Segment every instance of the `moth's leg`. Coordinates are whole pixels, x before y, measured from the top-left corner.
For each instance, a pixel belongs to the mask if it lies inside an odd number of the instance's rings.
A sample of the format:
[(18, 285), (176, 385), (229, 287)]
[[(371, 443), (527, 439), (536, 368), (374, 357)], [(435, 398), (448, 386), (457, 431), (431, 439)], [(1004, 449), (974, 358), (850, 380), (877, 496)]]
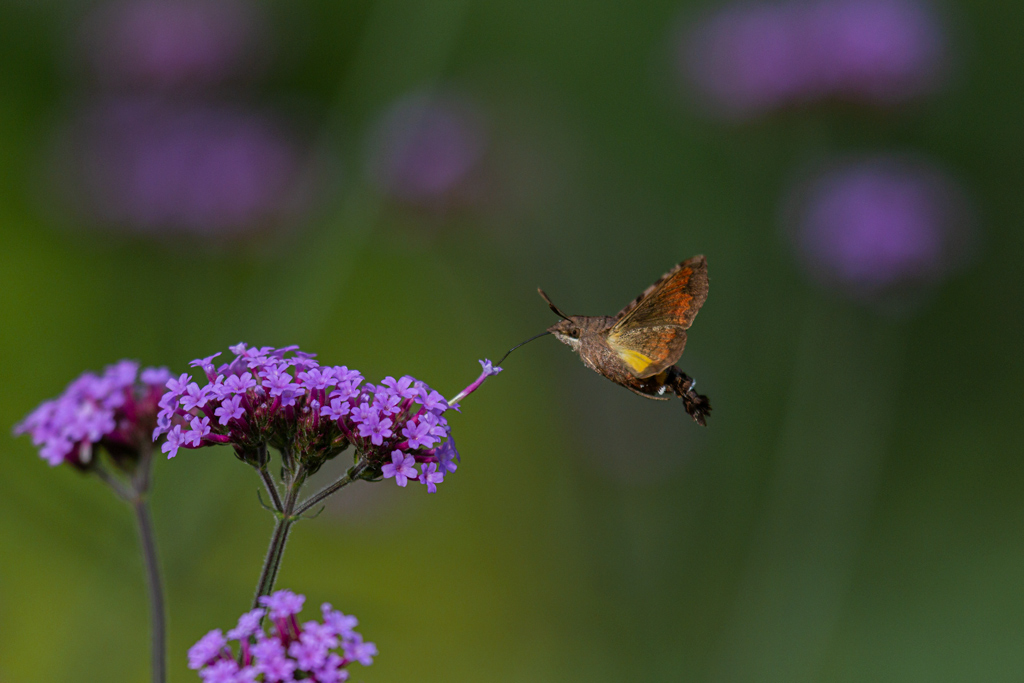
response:
[(685, 408), (689, 415), (701, 426), (706, 426), (706, 420), (711, 411), (710, 403), (708, 397), (694, 392), (695, 380), (675, 366), (671, 366), (664, 371), (667, 375), (665, 383), (671, 387), (678, 397), (682, 399)]

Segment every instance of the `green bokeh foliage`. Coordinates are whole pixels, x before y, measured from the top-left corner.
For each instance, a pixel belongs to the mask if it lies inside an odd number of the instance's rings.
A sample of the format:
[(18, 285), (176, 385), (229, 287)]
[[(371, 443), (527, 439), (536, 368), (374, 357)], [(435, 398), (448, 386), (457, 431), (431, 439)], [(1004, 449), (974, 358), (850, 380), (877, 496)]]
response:
[[(679, 103), (671, 85), (668, 44), (681, 3), (397, 1), (345, 3), (305, 0), (270, 4), (279, 55), (257, 95), (268, 103), (301, 102), (315, 139), (341, 162), (339, 185), (309, 224), (291, 237), (213, 247), (78, 230), (46, 211), (52, 193), (39, 169), (55, 121), (76, 102), (76, 83), (63, 66), (66, 38), (83, 7), (11, 1), (0, 5), (0, 414), (7, 427), (82, 371), (128, 357), (182, 371), (188, 361), (238, 342), (300, 346), (369, 376), (412, 373), (450, 396), (476, 375), (476, 364), (549, 325), (552, 317), (532, 291), (541, 284), (567, 311), (610, 315), (672, 264), (701, 251), (709, 257), (711, 292), (680, 365), (699, 378), (716, 409), (704, 433), (677, 406), (646, 402), (593, 376), (551, 338), (524, 348), (452, 420), (464, 463), (436, 494), (369, 484), (294, 531), (278, 584), (356, 614), (382, 655), (357, 681), (1012, 681), (1024, 676), (1024, 422), (1019, 418), (1024, 370), (1024, 202), (1021, 4), (991, 0), (944, 7), (957, 56), (953, 79), (941, 94), (904, 111), (881, 113), (839, 106), (811, 107), (738, 127), (701, 119)], [(95, 481), (39, 461), (26, 438), (0, 440), (0, 681), (143, 681), (147, 668), (145, 592), (130, 514)], [(890, 318), (814, 288), (795, 265), (779, 229), (780, 198), (805, 165), (834, 155), (886, 150), (926, 154), (961, 180), (974, 203), (981, 242), (977, 258), (912, 313)], [(172, 681), (197, 680), (184, 666), (187, 647), (210, 628), (231, 626), (250, 600), (272, 521), (255, 501), (256, 476), (224, 450), (202, 450), (156, 464), (153, 507), (167, 578)], [(362, 182), (362, 136), (379, 110), (410, 88), (450, 82), (477, 96), (492, 119), (491, 181), (520, 195), (440, 218), (388, 207)]]

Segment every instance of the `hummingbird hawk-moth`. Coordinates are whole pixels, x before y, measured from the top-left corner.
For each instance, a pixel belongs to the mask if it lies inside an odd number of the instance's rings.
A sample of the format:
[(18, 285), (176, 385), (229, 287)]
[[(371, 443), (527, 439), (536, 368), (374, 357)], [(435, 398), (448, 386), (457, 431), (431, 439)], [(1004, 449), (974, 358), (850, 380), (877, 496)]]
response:
[(537, 290), (551, 308), (562, 320), (547, 330), (579, 354), (585, 365), (612, 381), (646, 398), (657, 400), (669, 400), (673, 394), (681, 398), (688, 414), (703, 427), (711, 409), (708, 398), (694, 392), (695, 381), (675, 365), (683, 352), (687, 337), (687, 331), (708, 295), (707, 261), (703, 255), (698, 255), (677, 265), (614, 316), (568, 316), (561, 312), (541, 289)]

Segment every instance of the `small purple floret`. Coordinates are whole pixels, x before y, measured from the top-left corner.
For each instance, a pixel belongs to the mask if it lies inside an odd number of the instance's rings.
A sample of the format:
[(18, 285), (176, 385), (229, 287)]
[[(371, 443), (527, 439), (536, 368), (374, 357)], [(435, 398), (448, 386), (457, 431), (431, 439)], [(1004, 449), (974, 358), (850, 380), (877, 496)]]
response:
[(432, 431), (432, 427), (427, 420), (422, 420), (414, 424), (411, 423), (403, 428), (402, 433), (408, 440), (408, 444), (409, 448), (431, 448), (437, 440)]
[(355, 424), (361, 424), (375, 419), (379, 419), (380, 414), (376, 407), (364, 401), (357, 406), (354, 407), (352, 411), (352, 419)]
[[(167, 433), (167, 438), (165, 442), (161, 447), (161, 451), (168, 454), (168, 459), (175, 457), (179, 448), (185, 443), (185, 437), (181, 425), (174, 425)], [(154, 439), (158, 437), (154, 434)]]
[(447, 401), (436, 391), (432, 390), (428, 392), (426, 389), (420, 388), (418, 399), (426, 411), (437, 412), (445, 412), (448, 408)]
[(458, 404), (462, 399), (471, 394), (489, 377), (497, 374), (503, 370), (500, 366), (495, 367), (489, 359), (484, 359), (479, 361), (482, 367), (482, 371), (479, 377), (451, 400), (448, 402), (448, 406), (453, 409), (458, 410)]
[(219, 420), (219, 424), (226, 425), (233, 419), (238, 419), (244, 416), (245, 412), (241, 405), (243, 397), (239, 395), (235, 395), (225, 401), (214, 411)]
[(147, 385), (163, 387), (170, 378), (170, 372), (167, 368), (162, 367), (158, 368), (146, 368), (141, 371), (140, 376), (140, 380)]
[(447, 440), (437, 449), (436, 456), (441, 470), (450, 473), (456, 472), (458, 466), (455, 461), (460, 461), (460, 457), (456, 448), (454, 440), (449, 431)]
[(331, 401), (329, 406), (323, 409), (322, 415), (332, 420), (340, 420), (351, 412), (351, 406), (348, 402), (339, 398), (330, 399)]
[(205, 358), (193, 360), (189, 363), (192, 367), (196, 367), (208, 372), (212, 371), (214, 369), (213, 360), (221, 355), (221, 351)]
[(221, 654), (227, 643), (221, 629), (214, 629), (209, 632), (193, 645), (188, 652), (189, 664), (189, 668), (194, 669), (200, 669)]
[(230, 375), (225, 378), (223, 382), (224, 387), (232, 393), (240, 395), (251, 389), (255, 388), (258, 384), (251, 372), (245, 372), (240, 375)]
[(359, 634), (354, 634), (353, 637), (345, 642), (345, 652), (347, 658), (357, 661), (364, 666), (372, 665), (374, 656), (378, 654), (375, 644), (371, 642), (364, 642)]
[(270, 370), (267, 374), (262, 384), (269, 392), (271, 396), (280, 396), (286, 391), (290, 390), (292, 386), (293, 377), (285, 372), (276, 370)]
[(491, 376), (495, 375), (499, 373), (504, 369), (499, 366), (494, 366), (489, 359), (484, 359), (479, 361), (481, 365), (483, 373), (487, 376)]
[(239, 669), (238, 663), (231, 659), (221, 659), (204, 668), (199, 674), (204, 683), (237, 683), (236, 675)]
[(420, 424), (424, 425), (427, 429), (427, 434), (436, 438), (435, 440), (446, 437), (448, 433), (447, 428), (447, 423), (444, 417), (436, 414), (427, 412), (420, 415)]
[(187, 412), (197, 408), (203, 408), (206, 404), (210, 393), (208, 387), (204, 387), (200, 388), (198, 384), (193, 382), (188, 385), (180, 399), (183, 410)]
[(235, 628), (228, 631), (226, 635), (227, 639), (232, 640), (241, 640), (246, 639), (258, 631), (262, 620), (266, 612), (265, 608), (258, 608), (243, 614), (239, 619)]
[(402, 397), (391, 391), (378, 391), (374, 399), (373, 407), (382, 415), (392, 415), (399, 412), (399, 407), (402, 401)]
[(322, 369), (313, 368), (306, 371), (302, 371), (298, 373), (298, 378), (305, 388), (311, 390), (323, 390), (334, 384), (334, 379), (329, 368)]
[(374, 412), (367, 415), (365, 420), (358, 425), (359, 435), (364, 438), (368, 437), (373, 445), (380, 446), (385, 438), (392, 436), (392, 431), (390, 428), (393, 424), (390, 418), (381, 418), (379, 412)]
[(426, 466), (418, 478), (419, 482), (426, 485), (429, 493), (435, 493), (437, 489), (436, 484), (443, 482), (444, 476), (444, 472), (437, 471), (437, 464), (431, 463)]
[(405, 454), (399, 450), (395, 450), (392, 454), (391, 462), (382, 466), (382, 473), (385, 478), (389, 478), (394, 477), (398, 486), (405, 487), (409, 478), (417, 479), (419, 474), (415, 467), (415, 457), (410, 455)]
[(190, 422), (191, 429), (185, 434), (184, 439), (185, 443), (193, 447), (198, 447), (204, 437), (211, 432), (209, 417), (194, 417)]
[(259, 603), (268, 608), (269, 616), (273, 619), (279, 619), (286, 618), (301, 612), (305, 597), (286, 590), (282, 590), (260, 598)]
[(414, 398), (418, 393), (418, 389), (414, 386), (415, 380), (409, 376), (404, 376), (397, 381), (392, 377), (387, 377), (380, 383), (389, 388), (394, 395), (402, 399)]
[(324, 623), (330, 626), (336, 634), (343, 638), (349, 638), (358, 624), (358, 619), (350, 615), (346, 615), (339, 610), (335, 610), (330, 603), (322, 603), (321, 608)]

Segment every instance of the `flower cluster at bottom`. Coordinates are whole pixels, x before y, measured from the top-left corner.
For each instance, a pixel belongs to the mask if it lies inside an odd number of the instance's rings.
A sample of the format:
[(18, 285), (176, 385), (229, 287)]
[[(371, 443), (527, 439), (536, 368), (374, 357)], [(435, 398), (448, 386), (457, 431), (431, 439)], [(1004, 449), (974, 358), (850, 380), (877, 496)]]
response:
[[(188, 650), (189, 667), (197, 671), (205, 683), (290, 683), (296, 681), (308, 681), (320, 683), (340, 683), (349, 679), (348, 666), (355, 661), (366, 667), (371, 665), (378, 648), (371, 642), (363, 641), (362, 636), (354, 630), (358, 623), (356, 618), (336, 610), (328, 603), (321, 605), (323, 621), (308, 621), (300, 625), (297, 619), (306, 598), (285, 589), (260, 598), (261, 608), (242, 614), (236, 626), (225, 634), (219, 629), (212, 630)], [(272, 627), (267, 634), (261, 626), (264, 617), (269, 617)], [(240, 643), (236, 653), (229, 644), (232, 640)]]

